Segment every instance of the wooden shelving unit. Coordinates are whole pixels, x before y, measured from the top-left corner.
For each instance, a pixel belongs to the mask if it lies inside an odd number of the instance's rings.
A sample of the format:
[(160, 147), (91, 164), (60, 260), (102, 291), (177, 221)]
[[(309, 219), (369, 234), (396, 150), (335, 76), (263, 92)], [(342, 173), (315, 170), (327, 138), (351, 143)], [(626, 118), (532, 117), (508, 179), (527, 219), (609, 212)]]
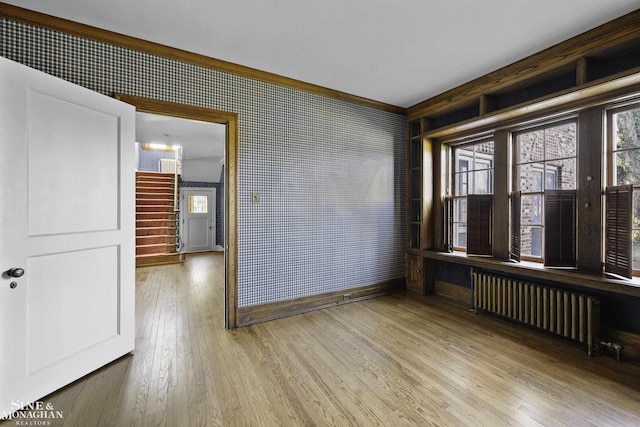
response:
[(408, 189), (407, 193), (408, 197), (408, 248), (421, 248), (421, 240), (422, 211), (423, 207), (422, 202), (423, 177), (422, 158), (422, 153), (423, 149), (421, 137), (422, 131), (419, 119), (409, 124), (409, 135), (407, 163), (408, 163), (408, 177), (407, 175)]
[(460, 124), (501, 113), (554, 96), (616, 79), (626, 75), (640, 72), (640, 28), (637, 24), (640, 20), (640, 9), (622, 17), (481, 77), (417, 104), (407, 109), (408, 123), (418, 123), (421, 118), (430, 120), (429, 131), (455, 127)]

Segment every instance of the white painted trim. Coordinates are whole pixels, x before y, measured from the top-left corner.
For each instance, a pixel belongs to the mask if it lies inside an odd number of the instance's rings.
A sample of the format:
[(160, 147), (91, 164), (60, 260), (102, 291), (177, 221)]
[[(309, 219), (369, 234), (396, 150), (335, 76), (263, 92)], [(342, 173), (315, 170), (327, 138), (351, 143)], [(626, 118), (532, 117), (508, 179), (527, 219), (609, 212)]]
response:
[(188, 253), (205, 252), (209, 250), (199, 251), (187, 251), (188, 243), (186, 240), (187, 234), (184, 233), (185, 227), (186, 201), (183, 193), (191, 191), (202, 193), (210, 193), (211, 201), (209, 208), (211, 224), (212, 224), (211, 233), (212, 250), (215, 250), (217, 246), (216, 243), (216, 187), (181, 187), (180, 190), (180, 233), (180, 237), (182, 241), (182, 249), (181, 253)]

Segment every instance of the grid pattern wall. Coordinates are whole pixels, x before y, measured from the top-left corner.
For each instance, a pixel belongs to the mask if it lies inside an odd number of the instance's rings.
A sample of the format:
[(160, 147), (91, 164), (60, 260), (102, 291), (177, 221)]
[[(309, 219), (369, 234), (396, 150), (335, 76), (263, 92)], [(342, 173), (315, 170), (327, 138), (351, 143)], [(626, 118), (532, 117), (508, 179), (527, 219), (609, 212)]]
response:
[[(2, 18), (0, 22), (0, 55), (104, 94), (122, 93), (239, 113), (238, 302), (240, 307), (374, 284), (404, 276), (405, 225), (405, 117), (304, 92), (78, 37)], [(254, 192), (259, 193), (259, 203), (251, 201)]]

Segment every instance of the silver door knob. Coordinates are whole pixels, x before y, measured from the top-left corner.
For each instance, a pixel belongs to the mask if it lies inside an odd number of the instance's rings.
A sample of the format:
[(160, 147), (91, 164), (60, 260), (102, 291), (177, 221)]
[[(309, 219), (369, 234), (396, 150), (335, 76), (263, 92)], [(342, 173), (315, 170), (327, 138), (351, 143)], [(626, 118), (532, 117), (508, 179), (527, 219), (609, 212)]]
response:
[(12, 268), (8, 270), (4, 273), (9, 277), (18, 278), (23, 276), (25, 271), (21, 268)]

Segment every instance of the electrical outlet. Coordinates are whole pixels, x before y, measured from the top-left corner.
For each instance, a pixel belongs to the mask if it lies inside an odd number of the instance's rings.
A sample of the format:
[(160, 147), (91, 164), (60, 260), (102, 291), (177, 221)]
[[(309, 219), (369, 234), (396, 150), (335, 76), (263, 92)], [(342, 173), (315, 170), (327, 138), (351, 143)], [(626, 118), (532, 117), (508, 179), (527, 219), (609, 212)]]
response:
[(351, 300), (352, 295), (350, 294), (344, 294), (343, 297), (343, 301), (347, 301)]
[(252, 202), (255, 203), (259, 203), (260, 197), (260, 196), (259, 192), (253, 192), (252, 195)]

